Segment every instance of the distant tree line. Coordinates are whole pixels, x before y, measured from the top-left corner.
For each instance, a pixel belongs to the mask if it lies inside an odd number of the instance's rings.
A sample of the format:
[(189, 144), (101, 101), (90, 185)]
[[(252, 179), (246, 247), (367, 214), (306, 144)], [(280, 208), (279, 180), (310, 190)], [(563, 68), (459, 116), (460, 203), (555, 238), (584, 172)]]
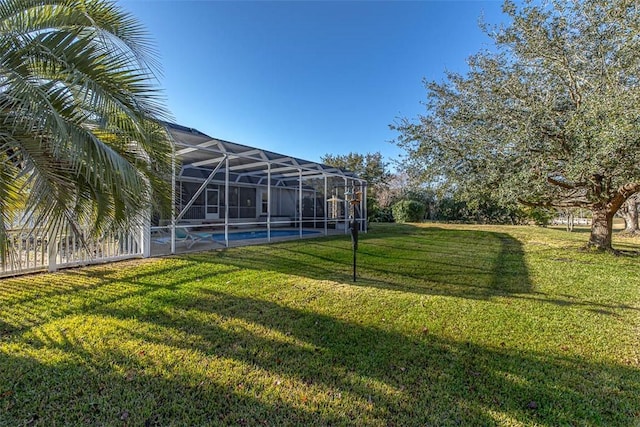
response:
[(516, 224), (533, 223), (545, 225), (556, 215), (556, 211), (552, 209), (520, 206), (516, 204), (506, 205), (500, 200), (487, 194), (464, 192), (444, 185), (438, 186), (426, 184), (406, 171), (393, 173), (389, 169), (389, 163), (385, 162), (380, 152), (361, 154), (353, 152), (345, 155), (327, 154), (322, 157), (322, 162), (328, 165), (351, 171), (368, 182), (367, 215), (368, 222), (417, 222), (425, 220), (456, 222), (497, 224)]

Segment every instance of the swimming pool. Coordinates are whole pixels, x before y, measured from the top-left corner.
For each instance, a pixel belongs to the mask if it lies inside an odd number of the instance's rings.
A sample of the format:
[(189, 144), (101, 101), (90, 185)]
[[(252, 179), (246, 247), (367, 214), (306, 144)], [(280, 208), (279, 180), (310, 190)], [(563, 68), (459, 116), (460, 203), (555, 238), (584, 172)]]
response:
[[(267, 230), (259, 230), (257, 231), (233, 232), (228, 232), (228, 237), (230, 241), (237, 240), (260, 239), (267, 239)], [(299, 236), (301, 232), (298, 230), (271, 230), (271, 238)], [(224, 241), (225, 237), (224, 233), (213, 233), (212, 236), (213, 240), (218, 241)], [(315, 231), (303, 230), (302, 233), (305, 236), (322, 233), (319, 231)]]

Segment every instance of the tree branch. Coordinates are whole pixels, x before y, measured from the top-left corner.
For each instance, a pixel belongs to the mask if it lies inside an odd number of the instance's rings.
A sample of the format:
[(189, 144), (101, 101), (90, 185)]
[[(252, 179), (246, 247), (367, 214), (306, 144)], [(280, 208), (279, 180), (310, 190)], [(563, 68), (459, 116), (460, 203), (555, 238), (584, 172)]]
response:
[(607, 203), (608, 207), (615, 212), (617, 212), (621, 206), (625, 203), (628, 198), (632, 196), (636, 193), (640, 191), (640, 182), (634, 182), (632, 183), (628, 183), (620, 187), (613, 198)]
[(560, 180), (551, 176), (547, 176), (547, 182), (553, 185), (559, 186), (559, 187), (572, 190), (577, 188), (578, 187), (574, 184), (570, 183), (566, 181)]

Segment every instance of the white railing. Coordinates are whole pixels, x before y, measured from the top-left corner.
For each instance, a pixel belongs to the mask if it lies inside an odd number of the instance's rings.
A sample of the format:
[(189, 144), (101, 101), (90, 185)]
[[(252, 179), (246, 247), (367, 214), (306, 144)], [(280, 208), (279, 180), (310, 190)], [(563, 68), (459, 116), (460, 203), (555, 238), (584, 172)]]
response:
[(65, 231), (52, 238), (46, 234), (44, 230), (33, 229), (31, 230), (13, 230), (8, 233), (9, 248), (5, 262), (0, 264), (0, 277), (15, 275), (39, 271), (53, 271), (62, 268), (101, 263), (142, 256), (142, 246), (140, 240), (141, 233), (121, 233), (105, 236), (99, 239), (82, 239), (73, 232)]
[(44, 235), (37, 230), (33, 230), (29, 233), (17, 230), (10, 230), (7, 235), (8, 247), (7, 258), (1, 266), (0, 275), (5, 276), (43, 270), (48, 269), (49, 259), (48, 240)]
[[(591, 223), (591, 219), (589, 218), (573, 218), (573, 224), (576, 225), (590, 225)], [(569, 220), (565, 217), (557, 217), (552, 220), (552, 225), (557, 225), (568, 224)]]

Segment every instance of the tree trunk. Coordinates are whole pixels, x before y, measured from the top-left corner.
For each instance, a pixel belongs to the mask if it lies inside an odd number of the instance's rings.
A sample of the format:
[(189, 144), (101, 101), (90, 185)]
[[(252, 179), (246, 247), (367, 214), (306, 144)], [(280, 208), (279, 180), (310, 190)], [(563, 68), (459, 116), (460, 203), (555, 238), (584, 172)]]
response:
[(612, 251), (612, 228), (614, 216), (627, 200), (640, 190), (640, 182), (633, 182), (621, 186), (613, 196), (607, 202), (592, 206), (592, 225), (590, 238), (587, 247), (593, 249), (608, 251)]
[(572, 211), (568, 210), (567, 211), (567, 226), (566, 228), (568, 232), (572, 232), (574, 228), (574, 215)]
[(627, 199), (627, 200), (620, 209), (619, 212), (621, 216), (625, 222), (625, 229), (621, 234), (630, 235), (635, 235), (640, 233), (638, 226), (638, 217), (637, 202), (638, 204), (637, 194)]
[(593, 210), (591, 233), (589, 241), (587, 246), (593, 249), (607, 251), (612, 251), (612, 231), (613, 219), (615, 212), (607, 206)]

